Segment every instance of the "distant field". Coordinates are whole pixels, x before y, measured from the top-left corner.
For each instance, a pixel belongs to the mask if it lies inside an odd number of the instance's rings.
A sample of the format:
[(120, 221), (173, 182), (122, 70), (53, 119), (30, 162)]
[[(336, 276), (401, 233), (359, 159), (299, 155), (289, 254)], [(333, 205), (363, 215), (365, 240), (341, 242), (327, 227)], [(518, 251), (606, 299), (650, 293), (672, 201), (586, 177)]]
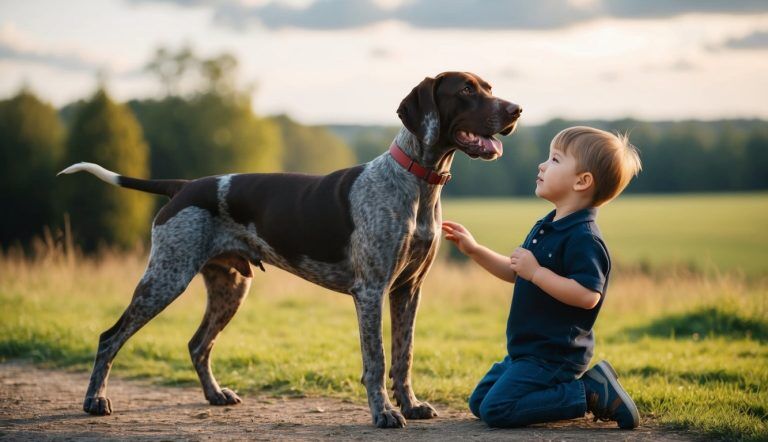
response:
[[(668, 266), (678, 266), (710, 273), (720, 271), (740, 271), (750, 276), (768, 275), (768, 193), (759, 193), (656, 196), (623, 196), (599, 210), (598, 222), (615, 262), (627, 265), (641, 265), (658, 270)], [(478, 240), (505, 254), (521, 243), (531, 226), (551, 209), (550, 203), (534, 198), (511, 198), (507, 199), (460, 199), (444, 200), (444, 217), (464, 224), (473, 232)]]

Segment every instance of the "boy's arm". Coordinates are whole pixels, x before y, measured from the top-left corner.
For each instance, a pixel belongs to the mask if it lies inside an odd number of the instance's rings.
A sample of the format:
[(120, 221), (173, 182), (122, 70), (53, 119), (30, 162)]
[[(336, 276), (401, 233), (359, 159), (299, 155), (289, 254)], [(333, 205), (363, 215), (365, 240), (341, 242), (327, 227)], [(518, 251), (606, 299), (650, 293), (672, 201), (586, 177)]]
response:
[(565, 304), (586, 309), (592, 309), (600, 302), (601, 294), (585, 287), (575, 280), (561, 276), (544, 267), (540, 266), (537, 260), (529, 250), (518, 247), (511, 257), (511, 267), (521, 277), (530, 281), (551, 296)]
[(594, 308), (600, 300), (601, 294), (588, 289), (573, 279), (566, 278), (559, 275), (544, 267), (538, 267), (534, 272), (530, 280), (534, 284), (551, 296), (566, 304), (577, 307), (583, 308), (588, 310)]
[(468, 256), (496, 277), (514, 284), (517, 274), (510, 266), (510, 258), (477, 243), (471, 234), (465, 227), (460, 224), (449, 221), (443, 221), (442, 228), (446, 239), (453, 242), (461, 252)]
[(471, 258), (482, 267), (495, 276), (507, 282), (514, 283), (518, 274), (510, 267), (510, 257), (502, 255), (482, 245), (478, 244), (475, 248), (467, 254)]

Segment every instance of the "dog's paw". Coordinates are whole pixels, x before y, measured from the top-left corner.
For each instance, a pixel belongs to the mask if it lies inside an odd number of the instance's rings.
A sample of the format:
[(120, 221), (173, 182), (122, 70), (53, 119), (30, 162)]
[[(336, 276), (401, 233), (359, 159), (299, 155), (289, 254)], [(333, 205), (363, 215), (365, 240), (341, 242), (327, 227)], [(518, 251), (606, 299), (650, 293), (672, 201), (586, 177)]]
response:
[(408, 419), (429, 419), (434, 418), (438, 416), (438, 414), (434, 408), (430, 404), (426, 402), (418, 402), (413, 406), (408, 408), (402, 407), (401, 410), (404, 416)]
[(216, 392), (213, 396), (209, 397), (208, 400), (211, 405), (233, 405), (238, 404), (243, 402), (236, 393), (231, 390), (227, 388), (223, 388), (220, 392)]
[(398, 411), (394, 409), (385, 409), (385, 410), (374, 416), (374, 424), (379, 428), (402, 428), (406, 426), (406, 421), (402, 414)]
[(90, 414), (95, 415), (103, 416), (112, 414), (112, 408), (110, 399), (106, 397), (86, 397), (84, 401), (83, 406), (84, 411)]

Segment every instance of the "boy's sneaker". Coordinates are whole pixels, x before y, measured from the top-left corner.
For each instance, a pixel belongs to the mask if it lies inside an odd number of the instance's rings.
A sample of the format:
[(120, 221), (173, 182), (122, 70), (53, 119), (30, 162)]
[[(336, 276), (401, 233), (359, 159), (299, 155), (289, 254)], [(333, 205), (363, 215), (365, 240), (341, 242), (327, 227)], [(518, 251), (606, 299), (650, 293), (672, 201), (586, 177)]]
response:
[(633, 429), (639, 425), (639, 415), (636, 405), (619, 383), (617, 374), (613, 368), (607, 361), (603, 360), (585, 372), (581, 379), (584, 383), (587, 402), (587, 409), (595, 416), (595, 422), (599, 419), (605, 421), (613, 420), (617, 422), (619, 427), (623, 429)]

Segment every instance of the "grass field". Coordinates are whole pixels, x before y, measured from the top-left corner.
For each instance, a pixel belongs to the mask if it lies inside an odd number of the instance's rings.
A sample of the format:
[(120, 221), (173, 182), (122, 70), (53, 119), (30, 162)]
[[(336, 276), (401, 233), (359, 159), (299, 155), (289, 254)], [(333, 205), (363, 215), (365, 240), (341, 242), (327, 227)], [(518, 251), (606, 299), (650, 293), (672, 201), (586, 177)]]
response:
[[(613, 252), (627, 265), (616, 270), (597, 328), (596, 358), (610, 359), (647, 420), (708, 437), (755, 440), (768, 438), (768, 279), (766, 253), (766, 194), (699, 197), (627, 198), (604, 209), (599, 220)], [(217, 342), (212, 363), (220, 383), (245, 392), (265, 392), (278, 395), (328, 395), (364, 401), (364, 388), (358, 383), (362, 368), (354, 308), (350, 298), (307, 283), (269, 267), (266, 274), (257, 273), (249, 298)], [(98, 259), (69, 260), (57, 254), (31, 261), (9, 256), (0, 259), (0, 358), (26, 358), (51, 366), (90, 370), (98, 335), (113, 324), (127, 304), (145, 263), (141, 254), (106, 254)], [(474, 265), (439, 261), (426, 283), (417, 325), (413, 383), (419, 398), (462, 408), (472, 388), (492, 363), (504, 356), (504, 329), (511, 296), (511, 285), (491, 279)], [(131, 340), (115, 360), (114, 375), (148, 377), (165, 384), (198, 383), (185, 348), (206, 308), (203, 283), (197, 278), (185, 294)], [(501, 249), (512, 246), (547, 208), (531, 200), (447, 201), (446, 216), (472, 227), (479, 238)], [(699, 219), (706, 215), (706, 221), (682, 226), (674, 220)], [(641, 258), (649, 261), (645, 266), (633, 266)], [(742, 244), (743, 256), (731, 244)], [(632, 250), (641, 245), (648, 254)]]
[[(742, 272), (748, 276), (768, 276), (768, 209), (768, 192), (733, 194), (704, 194), (661, 196), (622, 196), (599, 210), (598, 222), (615, 262), (657, 270), (681, 267), (704, 272)], [(550, 204), (540, 199), (527, 198), (523, 199), (462, 199), (446, 201), (444, 205), (444, 218), (454, 220), (467, 226), (480, 241), (500, 251), (510, 251), (520, 244), (535, 221), (543, 217), (551, 208)]]

